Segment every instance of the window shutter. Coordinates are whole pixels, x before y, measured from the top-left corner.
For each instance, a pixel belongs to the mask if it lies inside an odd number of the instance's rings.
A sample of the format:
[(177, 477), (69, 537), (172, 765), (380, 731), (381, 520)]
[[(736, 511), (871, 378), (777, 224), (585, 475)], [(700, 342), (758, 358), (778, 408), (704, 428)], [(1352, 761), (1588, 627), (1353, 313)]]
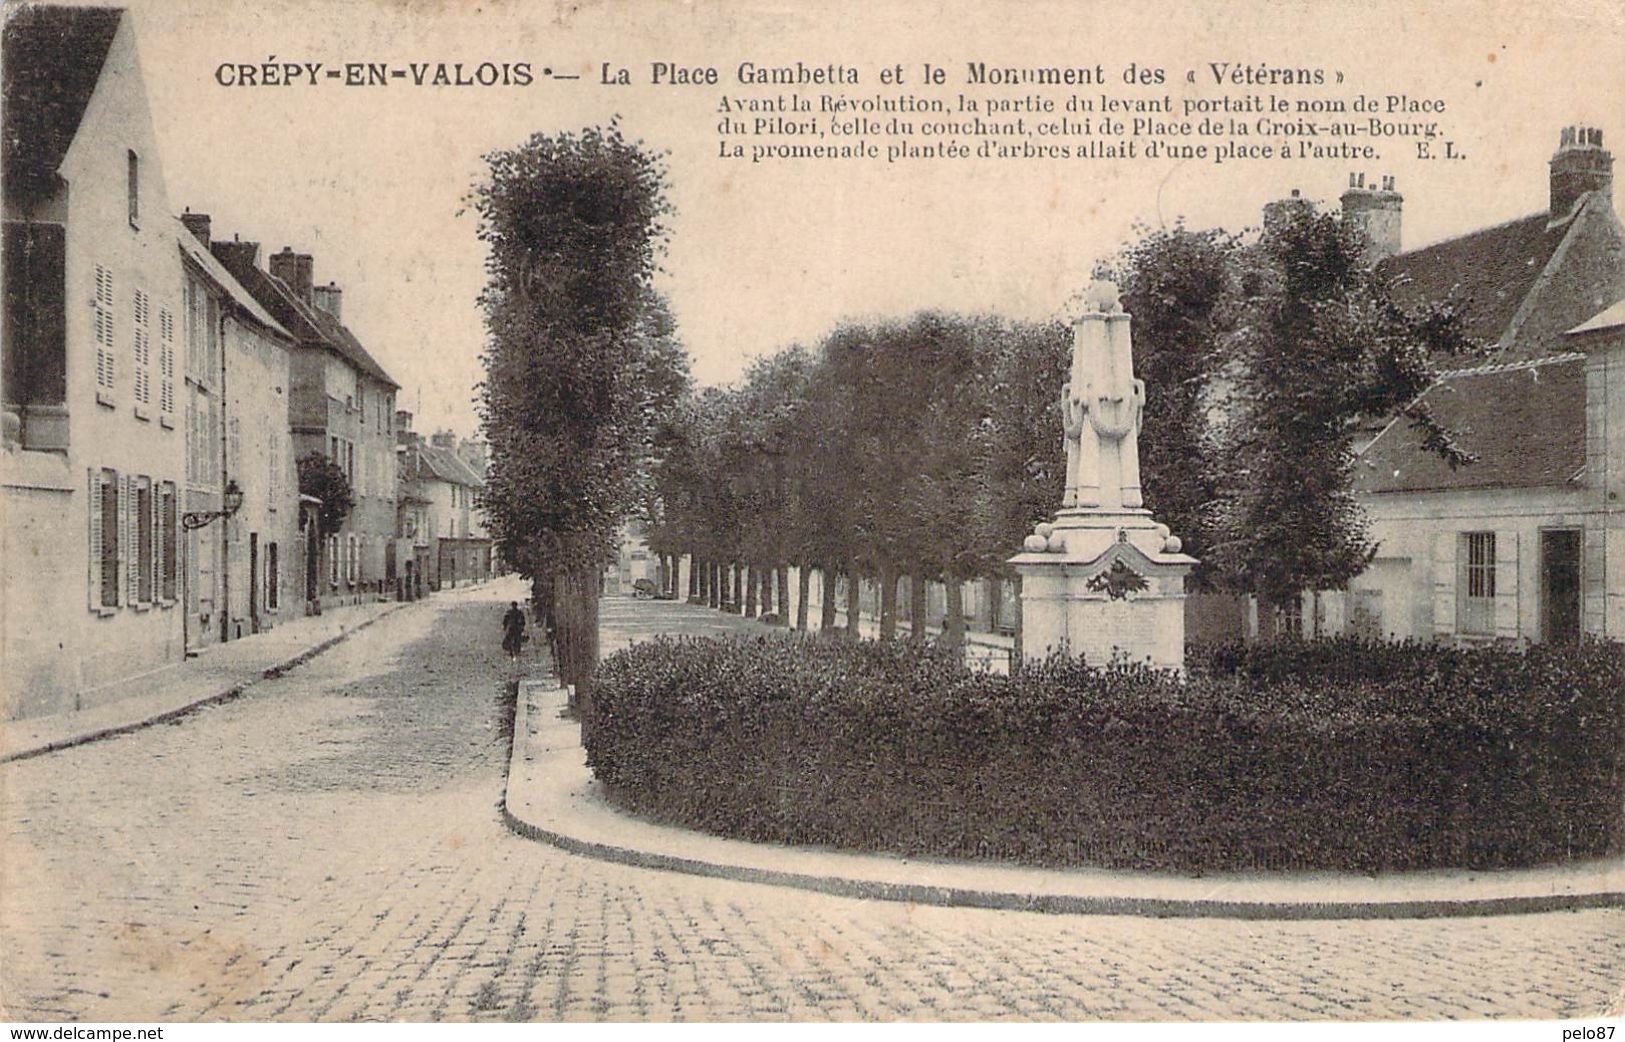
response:
[(88, 468), (89, 561), (88, 566), (88, 606), (91, 611), (99, 612), (102, 607), (102, 559), (103, 555), (102, 534), (103, 515), (102, 510), (102, 476), (99, 468)]
[(1517, 639), (1520, 633), (1519, 618), (1519, 532), (1504, 530), (1496, 532), (1495, 591), (1495, 632), (1498, 639)]
[(1457, 630), (1457, 598), (1458, 576), (1457, 552), (1458, 534), (1454, 532), (1443, 532), (1435, 534), (1433, 550), (1433, 630), (1436, 637), (1453, 636)]
[(163, 599), (163, 571), (164, 556), (161, 502), (162, 496), (162, 487), (160, 482), (152, 481), (149, 485), (148, 509), (149, 517), (145, 520), (150, 526), (150, 538), (152, 547), (151, 564), (151, 573), (149, 577), (150, 599), (155, 604)]
[(120, 499), (120, 550), (124, 588), (121, 604), (132, 605), (137, 604), (139, 591), (139, 563), (136, 496), (137, 490), (136, 478), (132, 475), (123, 475)]

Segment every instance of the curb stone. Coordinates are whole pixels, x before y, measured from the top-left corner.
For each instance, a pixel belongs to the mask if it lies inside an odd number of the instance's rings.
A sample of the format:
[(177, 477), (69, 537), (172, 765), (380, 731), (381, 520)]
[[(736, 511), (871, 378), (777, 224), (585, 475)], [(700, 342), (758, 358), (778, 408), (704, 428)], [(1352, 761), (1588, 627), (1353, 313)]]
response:
[(99, 729), (46, 743), (36, 747), (0, 756), (0, 764), (17, 762), (127, 734), (153, 726), (174, 722), (204, 708), (232, 701), (263, 680), (277, 679), (365, 629), (403, 609), (406, 604), (398, 604), (297, 654), (284, 661), (263, 669), (258, 676), (236, 683), (225, 689), (183, 705), (132, 722)]
[[(557, 831), (519, 817), (509, 805), (514, 776), (528, 739), (529, 714), (522, 684), (517, 692), (509, 769), (498, 808), (506, 828), (525, 839), (547, 843), (571, 854), (636, 867), (817, 892), (841, 897), (940, 906), (1082, 915), (1294, 921), (1412, 919), (1501, 916), (1625, 907), (1625, 890), (1608, 890), (1586, 893), (1518, 895), (1487, 897), (1328, 901), (1269, 901), (1043, 893), (883, 881), (758, 867), (615, 845)], [(620, 812), (607, 806), (602, 812), (619, 818)], [(790, 859), (801, 853), (794, 848), (784, 848)]]

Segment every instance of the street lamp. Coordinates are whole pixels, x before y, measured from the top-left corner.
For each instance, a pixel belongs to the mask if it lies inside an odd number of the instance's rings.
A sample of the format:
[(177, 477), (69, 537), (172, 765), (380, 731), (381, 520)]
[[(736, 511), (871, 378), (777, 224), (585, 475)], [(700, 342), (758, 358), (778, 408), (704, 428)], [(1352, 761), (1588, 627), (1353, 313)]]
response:
[(215, 520), (232, 516), (241, 508), (243, 501), (243, 493), (234, 479), (228, 479), (223, 495), (223, 503), (224, 509), (216, 511), (206, 511), (186, 512), (182, 517), (182, 528), (189, 531), (203, 528)]

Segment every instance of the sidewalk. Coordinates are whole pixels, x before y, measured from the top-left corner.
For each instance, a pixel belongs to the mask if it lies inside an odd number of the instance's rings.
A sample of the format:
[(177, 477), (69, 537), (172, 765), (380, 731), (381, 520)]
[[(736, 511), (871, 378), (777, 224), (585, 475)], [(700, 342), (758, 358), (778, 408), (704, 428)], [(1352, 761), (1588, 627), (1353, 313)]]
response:
[(260, 680), (280, 675), (407, 604), (392, 602), (377, 602), (331, 609), (319, 616), (300, 616), (263, 633), (203, 649), (196, 657), (86, 693), (87, 707), (78, 711), (0, 722), (0, 763), (31, 757), (173, 719), (206, 705), (229, 700)]
[(1447, 870), (1372, 876), (1332, 873), (1229, 873), (1198, 877), (1088, 869), (1064, 870), (865, 854), (729, 840), (644, 820), (613, 807), (587, 769), (577, 725), (561, 717), (566, 692), (546, 681), (521, 682), (503, 815), (512, 830), (581, 855), (638, 866), (810, 890), (842, 896), (926, 904), (1059, 913), (1254, 919), (1362, 919), (1492, 915), (1625, 906), (1625, 858), (1552, 868), (1486, 872)]

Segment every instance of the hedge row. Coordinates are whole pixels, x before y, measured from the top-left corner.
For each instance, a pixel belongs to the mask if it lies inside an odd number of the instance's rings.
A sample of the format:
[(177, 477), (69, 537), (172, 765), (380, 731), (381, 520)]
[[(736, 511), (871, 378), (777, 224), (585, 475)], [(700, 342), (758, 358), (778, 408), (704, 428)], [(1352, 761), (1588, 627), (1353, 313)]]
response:
[(1519, 652), (1327, 641), (1266, 648), (1211, 648), (1196, 654), (1187, 683), (1137, 666), (1097, 669), (1057, 657), (1004, 677), (971, 670), (943, 650), (787, 634), (748, 639), (656, 640), (613, 655), (599, 667), (588, 762), (618, 800), (655, 817), (735, 837), (933, 855), (1195, 871), (1246, 868), (1381, 869), (1513, 866), (1617, 853), (1625, 847), (1625, 646), (1599, 643)]

